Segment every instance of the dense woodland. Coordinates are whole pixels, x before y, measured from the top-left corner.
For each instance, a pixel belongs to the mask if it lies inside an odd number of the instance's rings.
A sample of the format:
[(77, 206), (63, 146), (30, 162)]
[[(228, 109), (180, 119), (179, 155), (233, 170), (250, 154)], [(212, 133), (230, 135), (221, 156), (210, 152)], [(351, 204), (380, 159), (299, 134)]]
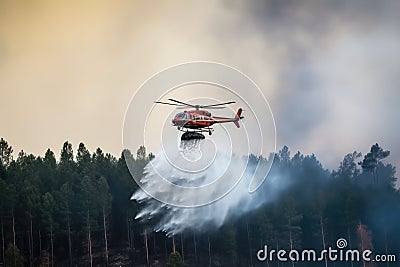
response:
[[(272, 247), (290, 249), (312, 248), (319, 249), (335, 245), (338, 238), (346, 238), (352, 248), (371, 248), (376, 253), (392, 253), (400, 257), (400, 193), (395, 187), (395, 167), (390, 164), (389, 151), (385, 151), (377, 144), (364, 154), (354, 152), (346, 155), (336, 170), (330, 171), (324, 168), (314, 155), (290, 154), (289, 149), (284, 147), (274, 155), (274, 162), (271, 173), (279, 173), (291, 181), (290, 186), (280, 193), (277, 199), (239, 218), (232, 218), (219, 229), (211, 228), (207, 231), (188, 231), (172, 237), (152, 231), (153, 221), (142, 222), (134, 219), (141, 205), (129, 199), (137, 188), (125, 164), (124, 153), (118, 159), (98, 148), (93, 154), (81, 142), (75, 153), (69, 141), (63, 144), (59, 158), (49, 149), (43, 157), (20, 152), (14, 159), (12, 147), (2, 138), (0, 144), (0, 212), (1, 234), (0, 266), (184, 266), (217, 266), (259, 266), (256, 256), (257, 251), (265, 244)], [(144, 147), (140, 147), (135, 155), (131, 156), (136, 168), (137, 175), (141, 175), (144, 167), (151, 158)], [(310, 263), (267, 262), (262, 266), (314, 266)], [(360, 263), (336, 263), (335, 266), (365, 266)], [(326, 266), (324, 262), (318, 262), (315, 266)], [(386, 263), (379, 266), (399, 266)]]

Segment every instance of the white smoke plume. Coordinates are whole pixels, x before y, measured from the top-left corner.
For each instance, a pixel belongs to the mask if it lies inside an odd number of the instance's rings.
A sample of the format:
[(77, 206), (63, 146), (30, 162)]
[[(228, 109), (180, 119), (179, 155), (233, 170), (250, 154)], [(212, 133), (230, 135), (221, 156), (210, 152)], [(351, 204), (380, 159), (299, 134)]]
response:
[[(135, 219), (148, 219), (155, 218), (156, 223), (154, 231), (165, 231), (169, 235), (174, 235), (192, 229), (200, 231), (210, 228), (217, 228), (223, 225), (228, 218), (242, 216), (266, 203), (273, 201), (288, 184), (288, 180), (277, 174), (272, 170), (260, 188), (253, 193), (249, 193), (249, 185), (253, 177), (258, 162), (260, 162), (259, 168), (265, 167), (271, 163), (264, 158), (252, 156), (232, 156), (222, 153), (217, 153), (213, 161), (204, 171), (189, 174), (172, 166), (163, 152), (159, 152), (155, 157), (145, 168), (144, 176), (140, 181), (141, 188), (134, 193), (131, 199), (140, 202), (143, 208), (137, 215)], [(227, 190), (226, 186), (217, 185), (211, 190), (198, 191), (182, 190), (171, 190), (167, 183), (158, 183), (158, 176), (167, 177), (170, 182), (182, 186), (203, 186), (211, 183), (223, 174), (232, 181), (241, 175), (241, 179), (234, 183), (231, 190)], [(218, 199), (207, 204), (195, 207), (178, 207), (155, 200), (149, 193), (159, 199), (163, 197), (169, 202), (173, 201), (181, 203), (191, 199), (191, 203), (201, 203), (203, 199), (209, 199), (213, 197), (223, 195)], [(199, 153), (199, 146), (193, 145), (193, 140), (180, 145), (184, 155)], [(229, 164), (228, 168), (223, 167)], [(225, 189), (226, 194), (222, 193)]]

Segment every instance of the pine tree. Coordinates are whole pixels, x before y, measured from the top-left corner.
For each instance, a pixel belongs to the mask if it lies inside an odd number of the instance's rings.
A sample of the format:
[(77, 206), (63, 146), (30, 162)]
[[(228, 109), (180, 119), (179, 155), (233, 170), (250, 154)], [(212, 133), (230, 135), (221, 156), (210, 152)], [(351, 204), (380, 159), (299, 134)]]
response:
[(167, 267), (183, 267), (184, 265), (183, 261), (179, 252), (176, 251), (171, 253), (169, 258), (167, 262)]
[(11, 244), (10, 243), (6, 251), (6, 258), (7, 266), (10, 267), (23, 267), (25, 262), (24, 258), (21, 254), (19, 248)]

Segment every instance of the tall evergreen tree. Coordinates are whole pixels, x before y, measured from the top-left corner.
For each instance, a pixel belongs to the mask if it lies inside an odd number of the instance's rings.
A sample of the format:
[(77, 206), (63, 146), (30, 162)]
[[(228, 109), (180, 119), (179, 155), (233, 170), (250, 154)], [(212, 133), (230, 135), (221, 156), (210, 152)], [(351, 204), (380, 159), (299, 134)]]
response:
[(386, 150), (387, 151), (383, 150), (377, 143), (371, 147), (370, 152), (365, 155), (363, 161), (359, 162), (359, 164), (363, 169), (365, 171), (373, 173), (374, 183), (378, 183), (378, 176), (376, 170), (379, 162), (390, 155), (390, 151)]

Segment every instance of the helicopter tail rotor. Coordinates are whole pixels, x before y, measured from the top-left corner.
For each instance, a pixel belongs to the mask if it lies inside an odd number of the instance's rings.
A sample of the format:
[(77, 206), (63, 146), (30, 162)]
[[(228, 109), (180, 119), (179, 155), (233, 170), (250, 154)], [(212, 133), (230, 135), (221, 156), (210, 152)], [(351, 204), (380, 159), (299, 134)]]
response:
[(242, 110), (242, 108), (239, 108), (235, 117), (235, 121), (233, 121), (237, 128), (240, 128), (239, 120), (243, 119), (244, 117), (241, 116)]

